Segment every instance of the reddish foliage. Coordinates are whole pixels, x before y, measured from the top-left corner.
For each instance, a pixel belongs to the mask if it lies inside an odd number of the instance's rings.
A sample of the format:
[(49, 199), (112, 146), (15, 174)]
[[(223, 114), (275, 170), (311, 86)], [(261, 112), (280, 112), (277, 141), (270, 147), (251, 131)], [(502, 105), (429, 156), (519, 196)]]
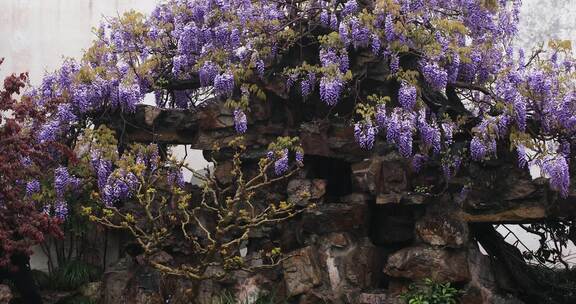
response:
[[(34, 139), (36, 123), (44, 121), (47, 113), (36, 108), (29, 98), (25, 97), (17, 98), (21, 91), (27, 85), (28, 73), (17, 75), (13, 74), (5, 78), (3, 88), (0, 88), (0, 268), (11, 267), (10, 260), (14, 254), (22, 254), (29, 255), (31, 246), (43, 241), (46, 236), (62, 237), (62, 232), (59, 226), (59, 220), (49, 216), (41, 211), (41, 207), (25, 195), (25, 182), (40, 176), (46, 171), (38, 169), (55, 164), (50, 152), (57, 144), (40, 144)], [(32, 165), (27, 164), (21, 160), (26, 157), (30, 158)], [(0, 59), (1, 64), (4, 59)]]

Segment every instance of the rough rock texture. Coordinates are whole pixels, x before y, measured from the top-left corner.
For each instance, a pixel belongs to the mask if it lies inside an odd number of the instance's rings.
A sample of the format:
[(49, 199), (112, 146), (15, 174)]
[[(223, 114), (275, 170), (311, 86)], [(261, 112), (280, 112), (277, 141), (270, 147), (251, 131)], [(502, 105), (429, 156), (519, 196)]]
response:
[(445, 249), (422, 245), (418, 246), (404, 248), (396, 252), (390, 256), (384, 269), (385, 273), (392, 277), (416, 280), (421, 280), (428, 278), (441, 282), (466, 282), (470, 280), (470, 274), (468, 269), (468, 265), (466, 252), (458, 250)]
[[(576, 215), (575, 193), (564, 200), (550, 194), (547, 183), (542, 180), (532, 180), (527, 172), (506, 164), (496, 163), (462, 169), (467, 171), (445, 183), (440, 164), (431, 164), (417, 173), (413, 171), (410, 162), (382, 141), (378, 141), (373, 151), (363, 151), (355, 142), (352, 128), (344, 120), (302, 122), (297, 130), (291, 126), (293, 118), (279, 117), (290, 105), (271, 103), (255, 103), (255, 108), (248, 114), (249, 130), (244, 136), (250, 152), (244, 156), (246, 162), (256, 164), (258, 158), (266, 154), (265, 148), (275, 137), (288, 134), (300, 137), (306, 155), (303, 170), (266, 195), (267, 199), (286, 200), (299, 206), (315, 203), (316, 208), (272, 229), (252, 231), (251, 239), (267, 240), (274, 233), (288, 258), (279, 267), (264, 274), (236, 274), (226, 282), (205, 281), (195, 286), (184, 280), (175, 281), (170, 303), (194, 303), (209, 304), (226, 289), (250, 304), (254, 299), (253, 294), (277, 291), (289, 298), (291, 303), (373, 304), (378, 303), (401, 303), (398, 297), (410, 284), (426, 278), (455, 283), (463, 290), (462, 303), (519, 303), (504, 292), (512, 291), (513, 282), (502, 271), (500, 266), (479, 252), (471, 227), (475, 223), (504, 223), (533, 221), (554, 217), (563, 218)], [(125, 118), (127, 123), (117, 127), (128, 141), (155, 141), (161, 144), (187, 144), (209, 156), (214, 144), (224, 145), (235, 136), (231, 111), (217, 102), (210, 102), (196, 111), (158, 109), (150, 106), (138, 106), (136, 113)], [(159, 280), (140, 263), (108, 270), (104, 280), (104, 303), (155, 303), (162, 300), (158, 295)], [(215, 179), (224, 184), (232, 182), (230, 162), (222, 158), (214, 169)], [(473, 181), (499, 180), (489, 188)], [(113, 119), (107, 123), (113, 126), (122, 119)], [(274, 91), (274, 84), (268, 84), (275, 93), (283, 94), (281, 89)], [(461, 191), (464, 186), (471, 185), (468, 191)]]
[(315, 179), (311, 180), (307, 179), (294, 179), (289, 182), (287, 186), (288, 202), (293, 203), (299, 206), (305, 206), (309, 204), (311, 200), (317, 200), (323, 196), (326, 192), (326, 181), (321, 179)]
[(79, 292), (79, 294), (95, 302), (99, 301), (101, 299), (103, 290), (103, 283), (101, 282), (90, 282), (80, 287)]
[(370, 292), (362, 293), (358, 296), (357, 303), (360, 304), (373, 304), (388, 303), (385, 301), (389, 300), (389, 296), (383, 291), (382, 291), (378, 293), (374, 292)]
[[(357, 238), (348, 233), (332, 233), (322, 236), (318, 236), (315, 240), (315, 245), (288, 253), (291, 257), (283, 263), (283, 275), (286, 282), (287, 294), (291, 296), (300, 295), (305, 293), (313, 294), (315, 298), (334, 303), (352, 303), (361, 291), (377, 285), (381, 275), (380, 268), (382, 264), (382, 256), (380, 250), (370, 242), (368, 238)], [(303, 297), (304, 301), (308, 301), (310, 297)]]
[(157, 272), (147, 267), (141, 266), (130, 258), (124, 258), (105, 272), (103, 284), (104, 291), (102, 297), (103, 304), (157, 304), (164, 303), (164, 301), (159, 293), (159, 277)]
[(457, 248), (462, 246), (468, 242), (468, 227), (466, 223), (454, 217), (444, 215), (446, 216), (425, 216), (416, 223), (416, 232), (422, 241), (431, 245), (440, 246), (445, 246), (453, 248)]
[(131, 263), (127, 260), (123, 259), (116, 264), (105, 272), (104, 277), (103, 286), (105, 291), (103, 297), (103, 304), (110, 304), (125, 303), (129, 300), (126, 299), (127, 294), (128, 284), (134, 275), (130, 268)]
[(288, 294), (288, 296), (295, 296), (309, 291), (313, 288), (321, 283), (322, 274), (315, 254), (316, 250), (310, 246), (288, 253), (289, 258), (283, 262), (283, 270), (284, 278)]

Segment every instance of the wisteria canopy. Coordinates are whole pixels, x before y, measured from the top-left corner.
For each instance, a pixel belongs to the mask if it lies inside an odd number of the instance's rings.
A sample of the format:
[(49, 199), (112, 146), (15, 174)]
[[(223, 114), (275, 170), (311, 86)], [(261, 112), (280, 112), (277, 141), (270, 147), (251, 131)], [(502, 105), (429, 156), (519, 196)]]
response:
[[(569, 41), (556, 40), (529, 51), (512, 48), (517, 29), (520, 1), (474, 0), (279, 1), (275, 0), (171, 0), (160, 3), (149, 16), (131, 11), (118, 18), (110, 18), (94, 31), (97, 37), (80, 61), (66, 60), (60, 69), (45, 76), (40, 87), (26, 93), (39, 109), (57, 99), (57, 110), (40, 126), (37, 138), (38, 142), (61, 141), (89, 125), (95, 114), (110, 111), (133, 112), (147, 94), (154, 94), (157, 107), (194, 108), (209, 99), (223, 100), (232, 109), (236, 132), (243, 133), (250, 128), (249, 112), (253, 103), (262, 102), (271, 94), (286, 96), (286, 102), (316, 103), (331, 110), (328, 115), (346, 117), (358, 143), (363, 149), (372, 150), (377, 140), (394, 145), (401, 155), (411, 160), (415, 171), (433, 160), (441, 162), (446, 180), (456, 175), (460, 167), (471, 162), (483, 162), (498, 157), (499, 151), (517, 151), (517, 166), (537, 166), (550, 181), (550, 186), (562, 196), (568, 196), (570, 180), (569, 163), (576, 127), (576, 66)], [(130, 193), (131, 176), (113, 175), (112, 165), (93, 153), (93, 167), (98, 176), (98, 186), (110, 204)], [(56, 194), (61, 193), (77, 181), (63, 167), (55, 171)], [(289, 152), (283, 148), (270, 155), (279, 174), (286, 170)], [(32, 179), (26, 186), (29, 192), (38, 191), (39, 184)], [(60, 215), (65, 207), (57, 204), (51, 209)], [(302, 160), (302, 150), (297, 150), (296, 157)], [(349, 113), (342, 112), (343, 105), (348, 105)], [(129, 182), (118, 183), (118, 176)], [(376, 79), (371, 74), (386, 75)]]

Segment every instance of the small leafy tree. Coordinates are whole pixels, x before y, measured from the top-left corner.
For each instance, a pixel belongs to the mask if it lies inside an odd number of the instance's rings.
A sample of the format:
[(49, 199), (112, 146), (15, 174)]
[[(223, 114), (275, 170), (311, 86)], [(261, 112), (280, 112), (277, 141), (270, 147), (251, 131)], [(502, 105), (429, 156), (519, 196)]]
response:
[(59, 237), (63, 236), (59, 226), (61, 218), (50, 215), (50, 209), (46, 209), (43, 203), (38, 201), (38, 193), (42, 187), (39, 180), (49, 172), (55, 169), (60, 161), (67, 156), (71, 156), (70, 151), (63, 145), (53, 142), (39, 142), (35, 136), (39, 126), (54, 111), (54, 105), (49, 104), (45, 107), (39, 108), (28, 96), (18, 96), (27, 83), (28, 75), (24, 73), (18, 75), (9, 75), (4, 81), (3, 89), (0, 89), (0, 279), (7, 278), (11, 279), (24, 298), (27, 303), (41, 303), (41, 299), (35, 290), (35, 286), (29, 271), (28, 263), (31, 253), (31, 247), (44, 241), (48, 236)]
[[(286, 202), (268, 202), (264, 205), (258, 202), (262, 197), (262, 190), (294, 174), (302, 164), (301, 151), (297, 144), (297, 138), (285, 137), (270, 145), (268, 154), (259, 161), (254, 174), (245, 175), (242, 156), (245, 149), (242, 136), (228, 143), (233, 152), (232, 184), (223, 185), (209, 173), (202, 175), (180, 162), (160, 159), (156, 145), (134, 145), (119, 158), (116, 153), (117, 146), (109, 131), (102, 127), (89, 137), (85, 144), (92, 145), (91, 156), (96, 169), (96, 175), (105, 173), (97, 170), (103, 166), (114, 164), (114, 169), (92, 196), (101, 203), (98, 207), (85, 207), (84, 212), (94, 221), (107, 227), (129, 231), (141, 248), (150, 265), (166, 274), (185, 277), (192, 280), (221, 279), (231, 270), (244, 270), (248, 271), (276, 266), (282, 259), (280, 247), (246, 258), (239, 253), (253, 231), (292, 217), (304, 210)], [(190, 171), (204, 183), (197, 193), (188, 192), (182, 178), (182, 168)], [(180, 246), (179, 250), (191, 256), (183, 262), (176, 263), (156, 257), (162, 251), (174, 251), (174, 246)], [(296, 156), (295, 164), (289, 165), (288, 154)], [(176, 245), (173, 238), (179, 238), (185, 240)], [(261, 263), (254, 263), (257, 258)]]

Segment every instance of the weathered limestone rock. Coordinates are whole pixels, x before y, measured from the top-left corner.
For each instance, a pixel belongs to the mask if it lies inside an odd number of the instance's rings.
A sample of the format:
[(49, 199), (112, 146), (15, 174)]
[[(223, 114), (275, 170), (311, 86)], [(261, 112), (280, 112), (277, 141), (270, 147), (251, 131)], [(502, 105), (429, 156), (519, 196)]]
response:
[(377, 287), (381, 274), (382, 257), (379, 248), (373, 245), (367, 237), (358, 238), (348, 233), (331, 233), (314, 238), (314, 246), (309, 246), (291, 253), (288, 255), (293, 256), (284, 262), (284, 278), (286, 282), (287, 296), (302, 295), (299, 303), (356, 303), (357, 296), (364, 290), (372, 290)]
[[(105, 304), (157, 304), (164, 303), (158, 292), (159, 288), (159, 276), (157, 271), (149, 267), (139, 265), (130, 258), (125, 258), (120, 260), (117, 264), (111, 267), (105, 272), (102, 286), (104, 290), (101, 301)], [(154, 258), (161, 260), (166, 259), (169, 255), (161, 254)]]
[(384, 194), (378, 194), (377, 198), (376, 199), (376, 204), (380, 205), (391, 204), (398, 204), (402, 201), (403, 195), (399, 193), (386, 193)]
[(101, 282), (91, 282), (84, 285), (79, 288), (79, 294), (95, 302), (99, 301), (102, 296), (103, 288), (103, 283)]
[(334, 233), (323, 237), (320, 242), (319, 251), (319, 255), (325, 265), (328, 276), (329, 286), (333, 294), (346, 294), (353, 290), (360, 291), (369, 287), (378, 285), (377, 284), (380, 273), (378, 270), (381, 266), (381, 258), (379, 250), (366, 237), (358, 239), (352, 237), (346, 233)]
[(416, 223), (416, 231), (421, 240), (431, 245), (440, 246), (445, 246), (453, 248), (462, 247), (468, 240), (468, 227), (466, 223), (454, 217), (448, 215), (442, 216), (439, 215), (435, 216), (425, 216)]
[(287, 188), (288, 198), (288, 202), (295, 204), (299, 206), (307, 206), (311, 200), (317, 200), (321, 198), (326, 192), (326, 181), (321, 179), (316, 179), (312, 180), (306, 179), (293, 179), (288, 183)]
[[(292, 134), (299, 136), (307, 156), (302, 175), (271, 190), (263, 200), (287, 200), (300, 206), (319, 201), (318, 207), (281, 224), (295, 229), (277, 229), (292, 236), (282, 248), (292, 248), (281, 268), (274, 270), (273, 284), (285, 284), (286, 294), (301, 304), (355, 304), (400, 303), (397, 296), (405, 291), (410, 283), (427, 278), (443, 282), (455, 282), (464, 287), (463, 303), (518, 303), (513, 299), (496, 294), (496, 290), (507, 290), (498, 280), (502, 276), (488, 258), (481, 255), (476, 248), (471, 248), (467, 222), (522, 222), (541, 219), (554, 215), (567, 216), (561, 210), (570, 210), (569, 214), (576, 214), (574, 192), (568, 199), (551, 202), (554, 196), (549, 195), (547, 182), (535, 181), (518, 174), (507, 174), (509, 169), (484, 163), (455, 178), (446, 185), (445, 198), (430, 194), (416, 185), (444, 186), (444, 181), (438, 177), (439, 165), (432, 163), (416, 176), (406, 159), (380, 142), (372, 151), (363, 151), (355, 142), (352, 128), (340, 118), (330, 122), (318, 121), (304, 123)], [(190, 144), (197, 149), (204, 149), (207, 155), (215, 143), (223, 146), (236, 136), (231, 110), (215, 103), (195, 111), (138, 106), (137, 113), (127, 119), (129, 123), (116, 127), (125, 131), (127, 140), (150, 141), (153, 130), (154, 141), (162, 143)], [(108, 270), (103, 285), (106, 291), (103, 296), (105, 304), (161, 303), (157, 293), (158, 281), (152, 272), (142, 271), (143, 266), (129, 266)], [(198, 284), (176, 283), (171, 304), (190, 303), (211, 304), (225, 290), (235, 289), (237, 298), (251, 303), (255, 294), (272, 290), (260, 275), (251, 276), (233, 273), (226, 282), (204, 281)], [(267, 146), (276, 136), (284, 134), (297, 117), (272, 119), (273, 115), (289, 116), (278, 110), (288, 106), (258, 103), (249, 115), (250, 131), (245, 134), (246, 144), (251, 149), (244, 158), (251, 161), (263, 156)], [(484, 189), (481, 182), (476, 183), (464, 199), (455, 199), (457, 192), (470, 178), (477, 181), (498, 180), (494, 190)], [(221, 160), (214, 173), (218, 181), (226, 184), (232, 182), (231, 163)], [(273, 229), (252, 231), (250, 237), (259, 241), (267, 239)], [(402, 248), (391, 255), (383, 267), (382, 251), (412, 245), (416, 242), (420, 245)], [(270, 85), (278, 86), (277, 94), (286, 94), (282, 81)], [(168, 263), (173, 257), (162, 254), (154, 258)], [(383, 283), (389, 283), (387, 292), (375, 291)], [(444, 203), (452, 206), (450, 210), (436, 206)], [(322, 165), (313, 166), (314, 159), (321, 159)], [(383, 282), (382, 268), (389, 277)]]
[(135, 274), (129, 269), (132, 264), (130, 260), (126, 259), (122, 259), (115, 265), (107, 270), (104, 275), (103, 284), (104, 291), (103, 298), (103, 303), (108, 304), (115, 304), (128, 303), (127, 297), (126, 299), (128, 284)]
[(357, 301), (355, 302), (358, 304), (375, 304), (388, 303), (386, 302), (389, 298), (388, 295), (383, 291), (378, 292), (376, 290), (375, 292), (371, 292), (361, 293), (358, 297)]
[(232, 182), (233, 180), (232, 171), (234, 166), (232, 161), (221, 161), (218, 166), (215, 166), (214, 171), (214, 175), (217, 181), (224, 184), (228, 184)]
[(532, 221), (542, 219), (546, 217), (546, 210), (544, 206), (534, 205), (536, 206), (520, 206), (504, 210), (480, 214), (462, 213), (462, 218), (469, 222), (479, 222), (502, 223), (515, 223), (513, 222), (523, 223)]
[(251, 304), (257, 301), (260, 295), (268, 293), (264, 287), (270, 283), (264, 276), (257, 274), (257, 275), (249, 277), (238, 282), (235, 287), (235, 298), (238, 303)]
[(311, 210), (304, 213), (301, 220), (302, 230), (316, 234), (325, 234), (335, 232), (368, 231), (368, 215), (369, 207), (366, 201), (367, 197), (362, 195), (350, 195), (343, 198), (341, 203), (324, 203)]
[(127, 303), (142, 304), (163, 304), (165, 303), (161, 296), (156, 292), (140, 289), (135, 290), (135, 295), (133, 299), (129, 302)]
[(288, 296), (293, 296), (301, 294), (311, 290), (313, 288), (321, 283), (322, 275), (315, 253), (316, 253), (315, 247), (309, 246), (304, 248), (288, 253), (289, 258), (283, 262), (283, 272)]
[(0, 283), (0, 304), (9, 304), (10, 300), (14, 297), (13, 296), (10, 289), (7, 285), (1, 285)]
[(421, 245), (421, 246), (410, 247), (404, 248), (394, 253), (389, 257), (384, 269), (385, 273), (392, 277), (416, 280), (421, 280), (427, 278), (441, 282), (466, 282), (470, 280), (470, 274), (468, 268), (467, 256), (465, 250), (444, 249)]
[(375, 193), (377, 189), (379, 183), (381, 172), (381, 168), (382, 166), (381, 161), (375, 158), (372, 158), (358, 163), (354, 163), (351, 168), (352, 170), (352, 177), (353, 187), (359, 191), (363, 191), (371, 193)]
[(381, 178), (378, 187), (378, 193), (388, 194), (386, 193), (401, 193), (409, 190), (408, 187), (409, 186), (408, 181), (406, 169), (404, 163), (405, 160), (398, 157), (398, 159), (394, 158), (387, 160), (382, 161), (381, 170)]

